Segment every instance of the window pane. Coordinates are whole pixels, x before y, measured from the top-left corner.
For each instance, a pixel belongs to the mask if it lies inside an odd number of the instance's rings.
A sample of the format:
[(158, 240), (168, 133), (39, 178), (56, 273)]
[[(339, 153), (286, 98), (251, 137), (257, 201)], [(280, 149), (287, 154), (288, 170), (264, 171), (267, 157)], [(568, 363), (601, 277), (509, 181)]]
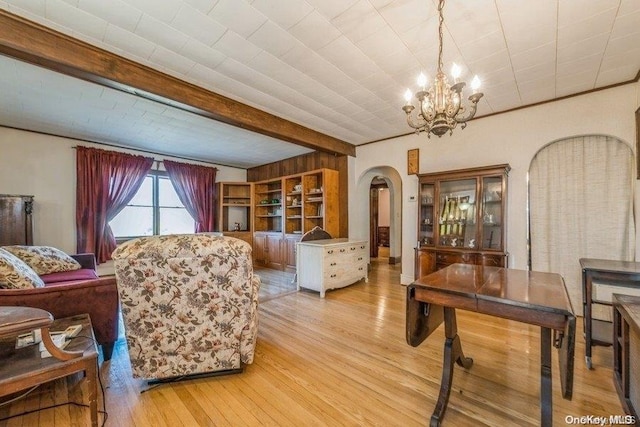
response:
[(185, 207), (179, 199), (177, 194), (172, 184), (168, 178), (159, 177), (159, 207)]
[(153, 206), (153, 199), (152, 195), (153, 189), (153, 176), (147, 176), (144, 180), (136, 194), (128, 204), (128, 205), (132, 205)]
[(160, 208), (160, 235), (171, 234), (195, 233), (195, 222), (189, 213), (183, 208)]
[(148, 235), (153, 235), (153, 207), (139, 207), (127, 206), (111, 221), (109, 223), (115, 237), (150, 236)]

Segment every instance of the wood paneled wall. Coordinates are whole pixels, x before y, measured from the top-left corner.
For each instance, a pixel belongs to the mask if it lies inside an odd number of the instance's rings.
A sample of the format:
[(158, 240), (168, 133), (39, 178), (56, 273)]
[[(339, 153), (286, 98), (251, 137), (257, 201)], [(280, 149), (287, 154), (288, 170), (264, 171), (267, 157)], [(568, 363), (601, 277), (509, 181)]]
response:
[(256, 167), (247, 170), (247, 181), (260, 181), (309, 171), (322, 168), (337, 170), (340, 172), (339, 177), (340, 235), (335, 237), (348, 237), (348, 156), (344, 155), (335, 155), (318, 151), (311, 153)]

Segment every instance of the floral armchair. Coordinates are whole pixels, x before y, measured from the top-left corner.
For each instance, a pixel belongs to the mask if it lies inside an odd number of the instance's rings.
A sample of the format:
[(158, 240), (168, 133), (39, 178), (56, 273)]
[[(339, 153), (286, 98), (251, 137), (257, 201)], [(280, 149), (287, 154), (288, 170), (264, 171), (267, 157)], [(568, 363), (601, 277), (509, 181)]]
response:
[(118, 247), (112, 254), (120, 297), (127, 341), (133, 374), (135, 378), (159, 379), (239, 369), (253, 361), (258, 325), (257, 311), (260, 280), (253, 272), (251, 246), (245, 242), (231, 237), (221, 237), (207, 234), (144, 237), (131, 240)]

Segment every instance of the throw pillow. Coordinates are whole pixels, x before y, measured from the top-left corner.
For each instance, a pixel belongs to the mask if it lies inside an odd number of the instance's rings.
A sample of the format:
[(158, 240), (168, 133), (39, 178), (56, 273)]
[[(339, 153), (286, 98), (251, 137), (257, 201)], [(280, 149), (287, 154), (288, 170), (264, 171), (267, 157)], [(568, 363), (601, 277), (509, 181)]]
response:
[(56, 248), (47, 246), (5, 246), (4, 249), (21, 259), (39, 275), (49, 274), (59, 272), (78, 270), (82, 267), (79, 263), (64, 252)]
[(29, 289), (42, 287), (46, 286), (34, 270), (30, 268), (27, 264), (11, 253), (0, 248), (0, 288), (9, 289)]

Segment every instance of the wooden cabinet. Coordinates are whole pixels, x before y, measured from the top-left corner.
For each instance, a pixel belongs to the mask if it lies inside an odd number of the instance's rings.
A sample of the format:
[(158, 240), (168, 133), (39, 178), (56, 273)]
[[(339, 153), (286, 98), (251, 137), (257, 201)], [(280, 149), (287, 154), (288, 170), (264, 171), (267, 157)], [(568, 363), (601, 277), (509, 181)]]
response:
[(507, 164), (419, 175), (418, 216), (418, 243), (415, 256), (415, 279), (454, 263), (463, 263), (507, 267), (506, 236), (507, 179), (510, 168)]
[(385, 247), (389, 247), (390, 237), (390, 228), (387, 226), (379, 226), (378, 229), (378, 245), (381, 246)]
[(252, 226), (253, 217), (252, 210), (253, 187), (252, 183), (242, 182), (219, 182), (217, 185), (217, 198), (218, 214), (216, 231), (222, 232), (225, 236), (229, 236), (241, 239), (251, 244), (253, 239)]
[(638, 425), (638, 417), (640, 413), (640, 297), (627, 295), (614, 294), (613, 298), (614, 314), (614, 331), (613, 336), (614, 344), (614, 381), (620, 400), (625, 411), (630, 417), (625, 418), (626, 424), (631, 424), (631, 418), (635, 419), (635, 425)]
[(0, 246), (15, 245), (33, 245), (33, 196), (23, 195), (0, 195)]
[(296, 272), (296, 245), (300, 240), (302, 236), (292, 235), (286, 235), (285, 239), (284, 250), (284, 255), (285, 269), (291, 272)]
[(304, 288), (320, 292), (320, 297), (324, 299), (326, 290), (344, 287), (363, 279), (368, 280), (369, 247), (367, 241), (351, 241), (347, 239), (328, 239), (324, 240), (318, 240), (299, 242), (297, 248), (297, 262), (298, 266), (297, 277), (297, 289)]
[(273, 233), (255, 232), (253, 240), (253, 255), (254, 263), (264, 267), (283, 270), (283, 236), (279, 233)]
[(267, 262), (263, 264), (272, 268), (285, 269), (294, 271), (296, 266), (295, 244), (303, 234), (317, 226), (321, 227), (333, 237), (337, 237), (339, 233), (339, 174), (337, 170), (320, 169), (302, 173), (253, 183), (254, 233), (254, 241), (259, 233), (267, 233), (271, 236), (280, 235), (280, 247), (276, 263), (275, 242), (271, 248), (265, 246)]

